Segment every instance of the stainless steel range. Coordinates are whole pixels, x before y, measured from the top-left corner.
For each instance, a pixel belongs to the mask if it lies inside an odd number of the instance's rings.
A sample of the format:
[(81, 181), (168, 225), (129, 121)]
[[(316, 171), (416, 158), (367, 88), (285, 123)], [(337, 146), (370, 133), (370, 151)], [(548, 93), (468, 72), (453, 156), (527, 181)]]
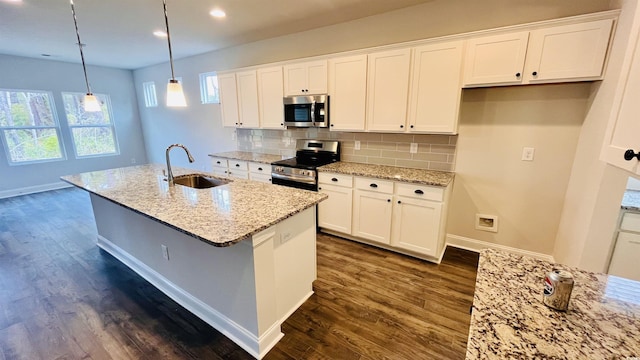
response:
[(272, 163), (272, 183), (275, 184), (316, 191), (318, 190), (318, 180), (316, 168), (333, 162), (340, 161), (340, 147), (338, 141), (330, 140), (322, 140), (300, 139), (296, 141), (296, 157), (275, 162)]

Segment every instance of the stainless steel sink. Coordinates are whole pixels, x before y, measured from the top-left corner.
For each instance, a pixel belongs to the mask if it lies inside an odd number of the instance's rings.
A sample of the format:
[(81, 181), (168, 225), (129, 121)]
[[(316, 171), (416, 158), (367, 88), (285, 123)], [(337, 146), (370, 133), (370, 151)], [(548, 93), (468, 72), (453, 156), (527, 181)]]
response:
[(188, 174), (186, 175), (175, 176), (173, 180), (175, 184), (181, 185), (193, 188), (202, 189), (214, 187), (227, 184), (231, 180), (225, 180), (207, 176), (200, 174)]

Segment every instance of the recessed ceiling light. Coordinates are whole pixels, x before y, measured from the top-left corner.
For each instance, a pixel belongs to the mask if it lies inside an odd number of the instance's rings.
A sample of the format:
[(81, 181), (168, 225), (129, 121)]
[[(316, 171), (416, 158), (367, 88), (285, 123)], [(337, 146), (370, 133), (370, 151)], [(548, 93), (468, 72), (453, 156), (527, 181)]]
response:
[(160, 37), (164, 38), (167, 37), (167, 33), (163, 31), (159, 30), (157, 30), (153, 32), (153, 35), (157, 36), (155, 37)]
[(215, 9), (210, 12), (211, 17), (212, 16), (218, 18), (222, 18), (226, 17), (226, 13), (223, 10), (219, 9)]
[(13, 3), (20, 3), (23, 1), (21, 0), (1, 0), (2, 2)]

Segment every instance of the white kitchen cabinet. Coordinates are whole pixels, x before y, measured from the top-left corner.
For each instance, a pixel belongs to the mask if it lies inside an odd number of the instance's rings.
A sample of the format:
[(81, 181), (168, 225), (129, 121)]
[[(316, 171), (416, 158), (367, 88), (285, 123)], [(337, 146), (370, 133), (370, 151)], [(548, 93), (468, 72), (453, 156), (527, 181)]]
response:
[[(396, 184), (396, 196), (394, 197), (393, 214), (393, 223), (392, 246), (423, 254), (434, 257), (439, 257), (440, 244), (443, 240), (444, 230), (442, 212), (443, 206), (442, 202), (436, 201), (424, 200), (428, 197), (429, 191), (435, 190), (442, 194), (444, 190), (431, 187), (417, 186), (409, 184)], [(408, 194), (406, 195), (397, 195), (399, 192)]]
[(284, 90), (285, 96), (320, 94), (327, 94), (327, 89), (328, 76), (327, 67), (327, 60), (319, 60), (286, 65), (284, 67)]
[(230, 177), (242, 179), (249, 179), (248, 162), (244, 161), (229, 159), (228, 162), (228, 176)]
[(367, 54), (329, 59), (329, 84), (330, 106), (330, 129), (333, 131), (365, 131), (365, 116), (367, 84)]
[(255, 181), (267, 183), (271, 183), (271, 165), (262, 163), (252, 162), (248, 162), (249, 172), (249, 179)]
[(409, 101), (408, 132), (421, 132), (455, 134), (457, 129), (461, 91), (462, 59), (463, 53), (463, 40), (415, 47), (413, 51), (412, 80)]
[(640, 259), (640, 213), (623, 211), (622, 215), (622, 220), (619, 229), (615, 247), (610, 263), (608, 274), (618, 276), (638, 281), (640, 281), (640, 266), (638, 266), (638, 259)]
[(612, 18), (595, 21), (543, 28), (527, 32), (521, 32), (468, 39), (465, 61), (464, 87), (542, 83), (593, 80), (601, 80), (613, 22)]
[(353, 235), (366, 239), (385, 244), (390, 244), (392, 213), (393, 182), (359, 177), (355, 179), (355, 189), (353, 197)]
[(601, 154), (601, 159), (608, 163), (637, 175), (640, 174), (640, 157), (625, 157), (625, 153), (630, 150), (630, 155), (640, 154), (640, 140), (638, 136), (640, 132), (640, 102), (638, 98), (640, 91), (640, 20), (637, 20), (626, 47), (628, 49), (623, 62), (621, 73), (615, 95)]
[(284, 94), (283, 75), (283, 71), (281, 66), (263, 68), (257, 69), (257, 75), (260, 122), (260, 127), (267, 129), (284, 129), (284, 117), (283, 98)]
[(318, 204), (318, 227), (336, 231), (343, 233), (350, 234), (352, 230), (352, 208), (353, 200), (352, 177), (347, 175), (328, 173), (319, 173), (319, 192), (329, 195), (328, 199)]
[(236, 79), (235, 73), (218, 74), (218, 83), (220, 95), (220, 102), (223, 127), (236, 127), (239, 122), (238, 103)]
[(217, 176), (222, 177), (227, 177), (228, 173), (228, 160), (224, 158), (214, 157), (213, 156), (211, 160), (212, 166), (212, 173)]
[(249, 128), (258, 128), (260, 124), (259, 119), (258, 91), (256, 70), (236, 72), (238, 104), (238, 112), (239, 118), (238, 127)]
[(366, 127), (370, 131), (404, 132), (406, 123), (408, 102), (410, 63), (410, 48), (368, 54), (367, 100)]

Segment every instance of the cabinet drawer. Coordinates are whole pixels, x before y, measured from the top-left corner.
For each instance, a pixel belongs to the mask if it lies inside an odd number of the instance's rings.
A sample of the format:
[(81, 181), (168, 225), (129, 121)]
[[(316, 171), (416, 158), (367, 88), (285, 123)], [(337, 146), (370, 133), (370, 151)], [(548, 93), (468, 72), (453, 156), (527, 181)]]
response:
[(329, 184), (337, 186), (349, 187), (353, 187), (353, 177), (350, 175), (320, 172), (318, 175), (318, 182), (321, 184)]
[(233, 160), (229, 160), (228, 166), (230, 171), (236, 171), (240, 170), (244, 171), (248, 171), (248, 163), (245, 161)]
[(623, 218), (620, 227), (621, 230), (640, 232), (640, 213), (636, 213), (628, 212), (623, 215)]
[(396, 194), (398, 195), (420, 199), (442, 202), (444, 195), (444, 188), (423, 185), (404, 183), (396, 183)]
[(212, 166), (215, 167), (224, 168), (226, 169), (228, 165), (228, 160), (224, 158), (212, 157)]
[(266, 174), (252, 172), (249, 174), (250, 180), (267, 183), (271, 183), (271, 175), (270, 173)]
[(393, 181), (389, 181), (377, 179), (369, 178), (363, 178), (355, 177), (355, 186), (357, 189), (371, 191), (380, 193), (393, 194)]
[(272, 165), (268, 164), (250, 162), (248, 163), (249, 167), (249, 171), (253, 173), (262, 174), (270, 174), (271, 172), (271, 166)]

